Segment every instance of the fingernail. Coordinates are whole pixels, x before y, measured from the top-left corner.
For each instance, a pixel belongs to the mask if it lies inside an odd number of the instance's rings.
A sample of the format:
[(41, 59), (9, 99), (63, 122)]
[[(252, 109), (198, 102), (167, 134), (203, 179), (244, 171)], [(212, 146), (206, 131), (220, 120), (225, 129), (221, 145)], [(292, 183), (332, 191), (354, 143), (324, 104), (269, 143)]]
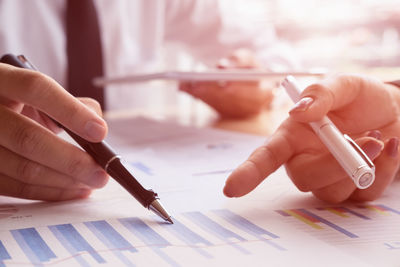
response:
[(363, 151), (367, 154), (370, 159), (373, 160), (377, 157), (382, 150), (383, 149), (383, 145), (382, 142), (380, 142), (373, 140), (371, 140), (367, 142), (361, 147)]
[(396, 137), (392, 138), (391, 138), (387, 144), (386, 150), (389, 156), (396, 158), (398, 154), (399, 139)]
[(299, 112), (303, 112), (307, 110), (311, 105), (313, 103), (314, 99), (310, 97), (305, 97), (301, 99), (300, 99), (289, 112), (290, 113)]
[(99, 170), (95, 172), (88, 181), (88, 185), (94, 188), (100, 188), (104, 186), (107, 182), (108, 180), (108, 176), (105, 172), (104, 170)]
[(372, 137), (376, 139), (381, 140), (381, 138), (382, 136), (380, 131), (378, 130), (373, 130), (369, 132), (368, 135), (370, 137)]
[(101, 141), (104, 137), (106, 130), (104, 126), (98, 122), (93, 120), (86, 122), (85, 129), (84, 127), (87, 136), (92, 139), (95, 140)]

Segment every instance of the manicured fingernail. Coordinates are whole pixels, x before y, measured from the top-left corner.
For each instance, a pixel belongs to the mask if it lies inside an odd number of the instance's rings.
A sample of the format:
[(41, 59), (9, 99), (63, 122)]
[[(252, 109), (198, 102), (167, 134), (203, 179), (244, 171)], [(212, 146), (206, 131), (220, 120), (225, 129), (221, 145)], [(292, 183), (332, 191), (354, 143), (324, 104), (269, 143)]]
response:
[(92, 120), (87, 122), (84, 129), (86, 133), (87, 136), (92, 139), (95, 140), (101, 141), (104, 137), (105, 135), (106, 129), (103, 125), (96, 121)]
[(382, 150), (383, 148), (383, 144), (384, 143), (373, 140), (371, 140), (362, 145), (362, 149), (368, 156), (371, 160), (374, 160), (379, 154)]
[(370, 137), (372, 137), (376, 139), (380, 140), (382, 136), (380, 131), (378, 130), (373, 130), (369, 132), (368, 135)]
[(301, 99), (300, 99), (289, 112), (290, 113), (303, 112), (307, 110), (311, 105), (313, 103), (314, 99), (310, 97), (305, 97)]
[(87, 184), (92, 187), (96, 188), (100, 188), (104, 186), (107, 182), (108, 180), (108, 176), (104, 170), (98, 170), (97, 172), (96, 170), (89, 180)]
[(396, 158), (398, 154), (399, 140), (397, 137), (394, 137), (389, 140), (387, 144), (386, 150), (389, 156)]

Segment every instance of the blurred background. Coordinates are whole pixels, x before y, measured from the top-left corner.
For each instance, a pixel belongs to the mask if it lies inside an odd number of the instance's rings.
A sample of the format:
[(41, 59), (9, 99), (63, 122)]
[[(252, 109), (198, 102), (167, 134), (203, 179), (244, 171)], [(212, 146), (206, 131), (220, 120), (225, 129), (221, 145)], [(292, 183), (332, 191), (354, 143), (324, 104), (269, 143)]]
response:
[(271, 21), (275, 24), (277, 35), (290, 42), (300, 57), (304, 67), (325, 67), (331, 70), (350, 71), (367, 68), (394, 67), (400, 66), (400, 10), (399, 1), (391, 0), (344, 0), (328, 1), (306, 0), (300, 1), (281, 0), (277, 1), (266, 1), (266, 5)]
[[(309, 0), (219, 0), (222, 11), (227, 11), (222, 21), (228, 25), (244, 25), (247, 30), (248, 35), (257, 38), (256, 30), (265, 29), (265, 34), (274, 34), (279, 47), (286, 48), (281, 54), (294, 59), (298, 64), (296, 70), (322, 70), (328, 73), (343, 72), (364, 73), (385, 80), (400, 79), (400, 9), (399, 0), (339, 0), (331, 1)], [(158, 101), (145, 102), (135, 103), (135, 106), (148, 105), (153, 109), (161, 109), (160, 116), (164, 116), (166, 103), (174, 103), (187, 115), (186, 121), (192, 121), (196, 111), (201, 110), (201, 114), (207, 112), (212, 113), (205, 104), (185, 94), (177, 93), (175, 83), (170, 86), (170, 91), (165, 90), (166, 84), (149, 83), (153, 88), (151, 92), (155, 92), (155, 87), (160, 87)], [(190, 52), (173, 43), (165, 44), (163, 56), (163, 63), (159, 66), (161, 70), (170, 69), (195, 70), (202, 64), (194, 60)], [(194, 120), (198, 120), (201, 125), (203, 120), (195, 116)], [(232, 32), (235, 36), (235, 26)], [(206, 22), (208, 17), (203, 17)]]
[(321, 68), (331, 72), (373, 71), (380, 68), (390, 68), (400, 66), (400, 6), (398, 0), (337, 0), (333, 1), (305, 0), (300, 1), (292, 0), (222, 0), (221, 3), (230, 14), (224, 20), (234, 20), (238, 18), (232, 16), (232, 11), (237, 13), (243, 22), (248, 24), (273, 26), (278, 40), (282, 43), (286, 43), (293, 51), (302, 68), (306, 69)]

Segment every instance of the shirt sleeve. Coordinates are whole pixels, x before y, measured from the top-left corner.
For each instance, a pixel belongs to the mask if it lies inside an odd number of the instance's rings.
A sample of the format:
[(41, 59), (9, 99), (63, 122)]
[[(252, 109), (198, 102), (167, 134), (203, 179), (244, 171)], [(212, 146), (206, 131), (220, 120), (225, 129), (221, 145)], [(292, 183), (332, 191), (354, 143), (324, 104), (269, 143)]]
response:
[(254, 51), (257, 57), (265, 68), (276, 71), (289, 70), (294, 70), (298, 68), (298, 63), (292, 49), (286, 44), (277, 38), (274, 27), (268, 19), (268, 11), (265, 5), (265, 1), (221, 0), (204, 0), (200, 1), (192, 0), (172, 0), (167, 1), (165, 17), (165, 41), (178, 43), (196, 58), (207, 64), (212, 65), (220, 58), (228, 55), (238, 48), (246, 48)]

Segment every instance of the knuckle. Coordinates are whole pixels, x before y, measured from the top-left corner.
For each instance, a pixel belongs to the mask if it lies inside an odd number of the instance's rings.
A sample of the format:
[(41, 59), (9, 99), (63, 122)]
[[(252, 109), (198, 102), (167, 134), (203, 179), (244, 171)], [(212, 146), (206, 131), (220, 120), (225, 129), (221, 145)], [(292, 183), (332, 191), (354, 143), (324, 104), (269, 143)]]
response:
[(41, 135), (38, 130), (33, 127), (28, 126), (28, 127), (18, 127), (14, 133), (14, 137), (16, 148), (21, 154), (26, 155), (32, 155), (34, 151), (36, 151), (40, 150), (42, 146), (41, 139)]
[(24, 160), (20, 162), (17, 171), (17, 175), (21, 178), (22, 178), (25, 183), (33, 183), (40, 175), (41, 169), (40, 165), (28, 160)]
[(39, 72), (35, 71), (27, 71), (20, 77), (21, 81), (25, 88), (22, 89), (26, 90), (26, 88), (29, 88), (29, 90), (34, 92), (39, 90), (39, 89), (44, 93), (49, 92), (48, 88), (50, 87), (52, 83), (52, 79), (49, 77)]
[(70, 124), (78, 118), (80, 117), (80, 114), (82, 114), (82, 109), (83, 109), (81, 105), (78, 103), (70, 105), (67, 106), (69, 107), (59, 111), (60, 113), (60, 117), (62, 117), (65, 122)]
[(66, 171), (69, 176), (76, 177), (80, 176), (82, 172), (86, 169), (87, 169), (87, 165), (88, 165), (86, 160), (82, 159), (82, 157), (74, 156), (67, 161), (66, 166)]

